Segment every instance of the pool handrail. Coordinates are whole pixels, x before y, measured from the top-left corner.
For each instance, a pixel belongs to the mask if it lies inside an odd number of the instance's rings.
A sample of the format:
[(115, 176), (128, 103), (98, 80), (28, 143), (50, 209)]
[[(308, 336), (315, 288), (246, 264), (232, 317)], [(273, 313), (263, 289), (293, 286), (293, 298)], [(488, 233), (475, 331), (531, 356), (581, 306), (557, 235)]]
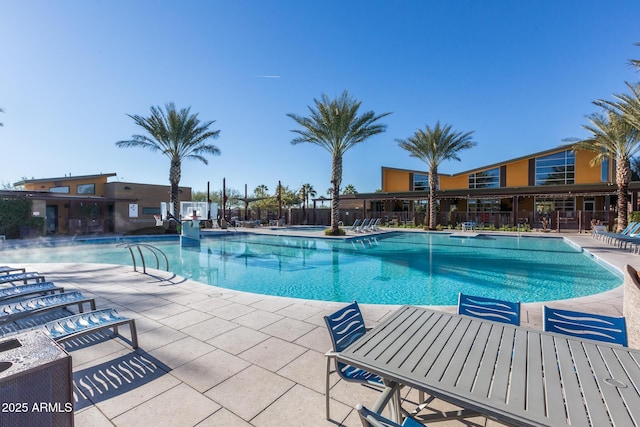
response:
[(156, 269), (160, 269), (160, 263), (158, 253), (161, 254), (165, 261), (166, 271), (169, 271), (169, 263), (168, 258), (164, 252), (158, 248), (152, 245), (148, 244), (137, 242), (118, 245), (119, 246), (129, 249), (132, 259), (134, 271), (138, 271), (137, 270), (136, 258), (133, 251), (133, 247), (137, 248), (141, 261), (143, 269), (143, 273), (146, 274), (146, 265), (145, 258), (142, 252), (142, 248), (147, 248), (154, 256), (156, 260)]

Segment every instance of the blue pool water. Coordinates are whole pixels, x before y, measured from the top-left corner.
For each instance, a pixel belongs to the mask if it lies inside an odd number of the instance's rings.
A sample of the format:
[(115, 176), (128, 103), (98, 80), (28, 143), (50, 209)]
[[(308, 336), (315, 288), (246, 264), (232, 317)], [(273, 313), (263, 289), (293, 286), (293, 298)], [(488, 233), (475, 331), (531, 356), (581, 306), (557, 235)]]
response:
[[(451, 238), (441, 233), (390, 233), (376, 237), (368, 236), (348, 241), (287, 236), (269, 236), (246, 233), (227, 233), (221, 236), (204, 238), (199, 249), (181, 248), (178, 239), (149, 241), (168, 255), (171, 272), (197, 281), (226, 288), (255, 293), (309, 299), (344, 302), (356, 300), (363, 303), (392, 304), (456, 305), (458, 292), (525, 302), (556, 300), (594, 294), (614, 288), (622, 283), (622, 275), (560, 238), (481, 236), (474, 238)], [(132, 265), (129, 251), (114, 243), (85, 244), (80, 247), (58, 245), (50, 250), (18, 249), (0, 251), (2, 264), (18, 264), (27, 260), (31, 262), (93, 262)], [(155, 267), (155, 258), (147, 257), (148, 267)]]

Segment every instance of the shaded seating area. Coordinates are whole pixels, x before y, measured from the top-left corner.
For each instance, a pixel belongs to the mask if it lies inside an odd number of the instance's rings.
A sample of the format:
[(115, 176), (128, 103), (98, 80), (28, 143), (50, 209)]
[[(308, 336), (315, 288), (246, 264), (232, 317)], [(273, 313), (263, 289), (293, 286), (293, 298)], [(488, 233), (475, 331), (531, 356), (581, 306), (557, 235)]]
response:
[[(138, 347), (137, 331), (134, 320), (121, 315), (114, 308), (97, 309), (95, 299), (84, 296), (81, 292), (75, 291), (65, 292), (64, 288), (52, 282), (46, 282), (43, 275), (33, 272), (27, 272), (23, 269), (4, 266), (5, 271), (21, 271), (20, 273), (0, 275), (6, 287), (0, 287), (0, 338), (33, 329), (41, 329), (55, 341), (64, 342), (74, 338), (107, 329), (113, 330), (114, 335), (118, 335), (118, 326), (128, 325), (130, 330), (131, 345), (134, 349)], [(70, 311), (68, 307), (76, 307), (77, 313)], [(25, 283), (34, 279), (34, 283)], [(91, 310), (85, 313), (87, 306)]]

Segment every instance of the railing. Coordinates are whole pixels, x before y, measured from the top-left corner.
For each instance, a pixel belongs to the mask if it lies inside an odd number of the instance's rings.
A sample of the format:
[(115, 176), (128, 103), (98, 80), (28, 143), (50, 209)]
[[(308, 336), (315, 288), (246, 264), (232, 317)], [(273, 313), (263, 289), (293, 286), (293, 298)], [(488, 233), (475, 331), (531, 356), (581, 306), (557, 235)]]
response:
[(155, 258), (156, 262), (156, 269), (160, 269), (160, 260), (158, 255), (161, 255), (164, 259), (165, 263), (166, 271), (169, 271), (169, 264), (168, 259), (164, 252), (158, 248), (154, 246), (148, 244), (140, 243), (129, 243), (123, 244), (117, 246), (125, 248), (129, 250), (132, 257), (134, 271), (137, 271), (136, 257), (134, 253), (134, 248), (136, 248), (138, 253), (139, 253), (144, 275), (146, 272), (146, 266), (145, 257), (142, 251), (142, 247), (148, 249)]

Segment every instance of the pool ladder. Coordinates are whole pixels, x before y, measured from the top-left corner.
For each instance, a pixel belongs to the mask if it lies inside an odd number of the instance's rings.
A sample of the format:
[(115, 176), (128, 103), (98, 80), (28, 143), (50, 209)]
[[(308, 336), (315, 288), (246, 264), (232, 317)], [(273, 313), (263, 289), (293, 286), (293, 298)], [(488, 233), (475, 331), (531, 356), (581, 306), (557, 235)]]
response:
[(163, 251), (156, 247), (152, 245), (141, 243), (128, 243), (126, 244), (122, 244), (117, 246), (128, 249), (132, 257), (134, 271), (137, 271), (136, 257), (134, 252), (134, 248), (137, 249), (142, 265), (143, 273), (146, 274), (146, 266), (145, 257), (142, 250), (143, 248), (147, 249), (155, 257), (156, 263), (156, 269), (160, 269), (160, 261), (159, 254), (164, 258), (166, 271), (169, 271), (169, 264), (168, 259), (166, 255)]

